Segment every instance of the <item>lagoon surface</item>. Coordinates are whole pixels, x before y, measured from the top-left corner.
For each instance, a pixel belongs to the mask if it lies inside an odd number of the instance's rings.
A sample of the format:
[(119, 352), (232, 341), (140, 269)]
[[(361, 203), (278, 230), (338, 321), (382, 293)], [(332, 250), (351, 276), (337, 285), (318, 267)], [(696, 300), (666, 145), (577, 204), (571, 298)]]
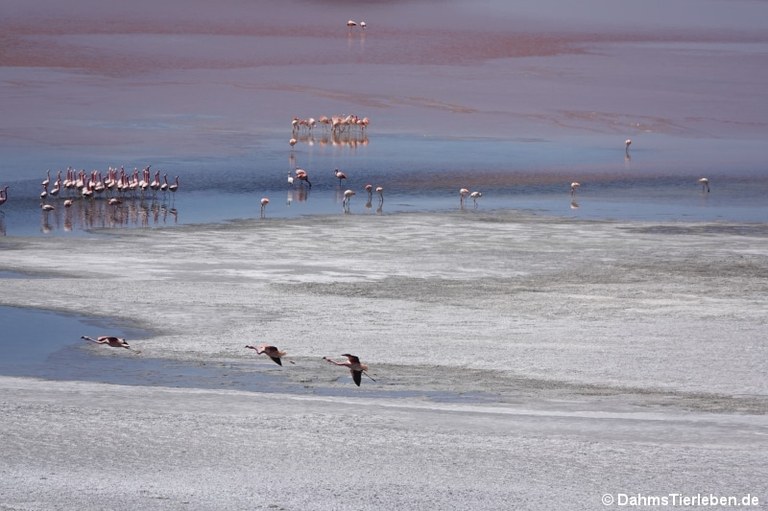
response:
[[(0, 206), (0, 347), (0, 509), (612, 509), (633, 498), (711, 495), (766, 505), (768, 418), (768, 329), (763, 308), (768, 289), (768, 180), (764, 144), (768, 130), (768, 6), (762, 2), (588, 2), (576, 8), (561, 2), (401, 2), (385, 5), (344, 2), (136, 2), (122, 6), (86, 1), (7, 1), (1, 7), (0, 92), (2, 96), (0, 187), (9, 186), (7, 201)], [(120, 205), (109, 205), (106, 194), (63, 206), (68, 190), (40, 201), (41, 181), (69, 168), (87, 172), (148, 167), (180, 182), (178, 192), (122, 194)], [(349, 114), (370, 117), (368, 128), (336, 133), (322, 126), (292, 131), (291, 119)], [(344, 353), (358, 354), (372, 376), (356, 388), (347, 370), (322, 361)], [(244, 345), (272, 343), (289, 353), (282, 368)], [(79, 336), (119, 335), (142, 353), (88, 343)], [(308, 170), (313, 188), (286, 182), (297, 167)], [(461, 187), (484, 194), (460, 204)], [(364, 192), (365, 184), (384, 187), (384, 198)], [(357, 192), (345, 209), (342, 202), (345, 189)], [(348, 19), (366, 20), (366, 28), (345, 26)], [(337, 167), (348, 175), (342, 184), (332, 173)]]

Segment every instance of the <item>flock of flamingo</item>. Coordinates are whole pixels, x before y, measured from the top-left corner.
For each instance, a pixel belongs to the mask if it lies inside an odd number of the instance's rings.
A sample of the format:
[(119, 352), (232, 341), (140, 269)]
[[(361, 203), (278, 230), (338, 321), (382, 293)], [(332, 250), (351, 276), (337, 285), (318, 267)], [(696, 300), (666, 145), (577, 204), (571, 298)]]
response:
[(289, 140), (289, 145), (294, 146), (297, 142), (297, 136), (303, 132), (310, 133), (318, 124), (324, 129), (330, 129), (331, 132), (336, 134), (357, 131), (364, 134), (370, 122), (369, 117), (360, 117), (354, 114), (348, 114), (346, 115), (320, 116), (317, 120), (313, 117), (305, 118), (294, 117), (292, 120), (292, 136)]
[[(60, 169), (52, 183), (50, 170), (47, 171), (46, 178), (41, 182), (42, 190), (40, 195), (42, 211), (51, 211), (56, 208), (50, 201), (59, 198), (63, 199), (63, 207), (72, 207), (74, 199), (94, 199), (103, 197), (107, 200), (109, 205), (121, 205), (125, 199), (144, 199), (151, 195), (155, 200), (159, 192), (166, 196), (169, 192), (174, 196), (179, 187), (179, 176), (170, 184), (166, 172), (161, 182), (160, 171), (155, 171), (153, 178), (149, 165), (140, 173), (135, 167), (132, 173), (126, 172), (124, 168), (109, 167), (105, 177), (101, 171), (97, 170), (88, 173), (84, 170), (77, 171), (71, 167), (67, 168), (65, 176)], [(3, 196), (7, 198), (7, 186)]]
[[(339, 366), (347, 367), (350, 371), (353, 381), (359, 388), (363, 373), (374, 382), (377, 381), (367, 373), (368, 365), (361, 363), (359, 357), (347, 353), (342, 355), (348, 360), (339, 362), (324, 356), (322, 359), (327, 362)], [(124, 348), (138, 354), (142, 352), (130, 346), (126, 339), (115, 336), (101, 336), (94, 338), (83, 335), (81, 339), (98, 344), (119, 348)], [(245, 348), (254, 350), (257, 355), (266, 355), (279, 366), (283, 366), (282, 360), (288, 353), (283, 351), (272, 345), (261, 344), (257, 346), (246, 345)], [(289, 363), (295, 364), (294, 360)]]

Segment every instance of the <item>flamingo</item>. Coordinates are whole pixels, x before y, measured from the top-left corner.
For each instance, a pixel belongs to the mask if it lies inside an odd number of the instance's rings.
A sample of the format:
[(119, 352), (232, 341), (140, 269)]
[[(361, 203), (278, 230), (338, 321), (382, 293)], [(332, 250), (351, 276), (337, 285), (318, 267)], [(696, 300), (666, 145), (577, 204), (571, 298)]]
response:
[(579, 182), (572, 182), (570, 188), (570, 192), (572, 196), (576, 194), (577, 189), (581, 186)]
[(156, 172), (152, 181), (150, 182), (149, 186), (153, 191), (153, 196), (156, 196), (157, 193), (160, 189), (162, 185), (160, 181), (160, 171), (156, 171)]
[(55, 208), (53, 205), (45, 203), (47, 204), (41, 204), (41, 209), (46, 212), (54, 210)]
[(174, 183), (170, 184), (168, 188), (169, 190), (170, 191), (175, 194), (179, 187), (179, 176), (175, 176), (175, 180)]
[(310, 189), (312, 185), (308, 178), (308, 174), (306, 170), (298, 168), (295, 171), (296, 178), (300, 181), (303, 181), (307, 183)]
[(478, 200), (481, 196), (482, 198), (482, 193), (478, 191), (473, 191), (470, 195), (471, 198), (473, 199), (474, 207), (477, 208), (477, 198)]
[(63, 204), (65, 208), (68, 208), (72, 206), (73, 202), (74, 201), (70, 198), (69, 198), (65, 200)]
[(698, 180), (698, 181), (702, 186), (702, 191), (709, 193), (710, 191), (709, 181), (707, 177), (703, 177)]
[(7, 197), (7, 192), (9, 188), (9, 186), (5, 186), (1, 191), (0, 189), (0, 205), (4, 204), (7, 200), (8, 196)]
[(354, 383), (359, 387), (361, 383), (361, 377), (363, 373), (375, 382), (375, 381), (366, 371), (368, 370), (368, 366), (361, 363), (359, 357), (349, 354), (341, 354), (348, 359), (346, 362), (338, 362), (327, 357), (322, 358), (327, 362), (335, 365), (348, 367), (352, 375)]
[(373, 185), (369, 184), (367, 184), (364, 186), (364, 190), (366, 190), (368, 194), (368, 199), (370, 203), (370, 201), (372, 197), (373, 189)]
[(359, 26), (362, 28), (360, 29), (365, 29), (367, 25), (365, 21), (361, 21), (359, 24)]
[(344, 198), (343, 199), (343, 203), (344, 209), (348, 211), (351, 198), (351, 197), (355, 195), (354, 191), (350, 189), (346, 189), (343, 194)]
[(47, 170), (47, 176), (41, 183), (46, 189), (50, 182), (50, 170)]
[(356, 26), (357, 26), (357, 24), (354, 20), (350, 19), (346, 22), (347, 27), (351, 28), (350, 29)]
[(167, 180), (167, 173), (165, 173), (163, 177), (163, 182), (160, 187), (160, 190), (163, 192), (164, 196), (167, 192), (170, 186)]
[(260, 200), (261, 210), (261, 216), (263, 217), (264, 215), (266, 206), (269, 204), (269, 198), (265, 197), (264, 197)]
[(135, 350), (129, 346), (128, 342), (124, 338), (120, 338), (115, 336), (99, 336), (96, 340), (88, 336), (81, 336), (81, 339), (90, 341), (99, 344), (105, 344), (111, 347), (120, 347), (128, 349), (137, 353), (140, 353), (140, 351)]
[(282, 366), (282, 362), (281, 358), (284, 357), (287, 353), (278, 349), (277, 347), (270, 345), (262, 344), (258, 346), (246, 345), (245, 348), (252, 349), (256, 351), (258, 355), (265, 354), (278, 365)]
[(289, 144), (292, 149), (296, 144), (297, 142), (297, 139), (293, 137), (289, 139)]
[(375, 190), (379, 195), (380, 201), (382, 204), (384, 199), (383, 194), (384, 188), (381, 186), (377, 186), (375, 189)]
[(628, 153), (629, 148), (632, 143), (632, 140), (630, 139), (626, 139), (625, 142), (625, 151), (627, 151)]
[(460, 199), (460, 205), (463, 209), (465, 198), (470, 194), (469, 189), (465, 188), (461, 188), (459, 191)]
[(347, 179), (347, 177), (344, 172), (340, 171), (337, 167), (334, 172), (335, 177), (339, 179), (339, 185), (341, 186), (343, 180)]

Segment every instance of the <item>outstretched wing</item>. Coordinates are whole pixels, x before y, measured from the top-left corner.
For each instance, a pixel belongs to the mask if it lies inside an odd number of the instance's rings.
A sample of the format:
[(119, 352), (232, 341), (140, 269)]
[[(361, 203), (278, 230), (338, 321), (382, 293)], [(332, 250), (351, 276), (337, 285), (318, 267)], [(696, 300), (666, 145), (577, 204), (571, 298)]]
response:
[(341, 355), (347, 357), (350, 362), (354, 364), (359, 364), (360, 362), (359, 357), (349, 354), (343, 354)]
[(282, 366), (282, 362), (280, 357), (272, 356), (269, 357), (276, 363), (281, 366)]
[(352, 375), (354, 383), (359, 387), (361, 383), (362, 371), (358, 370), (351, 370)]

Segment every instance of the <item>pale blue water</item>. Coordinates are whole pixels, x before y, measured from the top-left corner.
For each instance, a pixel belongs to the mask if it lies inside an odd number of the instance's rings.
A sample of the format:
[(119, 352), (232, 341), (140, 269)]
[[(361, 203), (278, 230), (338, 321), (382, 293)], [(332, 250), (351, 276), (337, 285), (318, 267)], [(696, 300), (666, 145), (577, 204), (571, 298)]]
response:
[[(66, 194), (49, 202), (57, 207), (55, 211), (42, 213), (38, 196), (43, 175), (8, 183), (10, 200), (2, 207), (2, 231), (9, 236), (77, 236), (96, 228), (165, 227), (261, 217), (259, 199), (269, 197), (264, 219), (306, 216), (343, 214), (342, 191), (352, 188), (356, 193), (350, 203), (349, 214), (391, 214), (400, 212), (449, 211), (460, 207), (458, 188), (483, 191), (477, 209), (484, 211), (513, 209), (547, 215), (592, 219), (668, 221), (708, 221), (761, 222), (768, 220), (768, 169), (737, 162), (732, 167), (716, 157), (717, 148), (707, 147), (714, 154), (710, 164), (701, 165), (701, 154), (690, 165), (683, 156), (695, 146), (672, 149), (661, 147), (633, 147), (626, 159), (622, 141), (610, 147), (604, 138), (580, 139), (572, 142), (530, 141), (410, 138), (384, 135), (370, 137), (368, 145), (353, 148), (321, 147), (300, 143), (291, 151), (280, 135), (263, 141), (259, 150), (240, 158), (179, 161), (125, 162), (127, 170), (151, 164), (171, 180), (179, 174), (181, 185), (178, 192), (125, 199), (122, 206), (107, 206), (105, 198), (92, 201), (77, 200), (75, 206), (66, 210), (61, 203)], [(287, 173), (297, 166), (309, 170), (312, 187), (287, 185)], [(383, 204), (375, 193), (369, 202), (364, 185), (384, 186)], [(710, 179), (711, 193), (703, 193), (697, 179), (705, 175)], [(349, 177), (341, 186), (332, 171), (339, 167)], [(571, 181), (579, 181), (582, 186), (573, 198), (568, 191)], [(476, 209), (468, 198), (464, 209)], [(651, 137), (645, 142), (656, 145)]]

